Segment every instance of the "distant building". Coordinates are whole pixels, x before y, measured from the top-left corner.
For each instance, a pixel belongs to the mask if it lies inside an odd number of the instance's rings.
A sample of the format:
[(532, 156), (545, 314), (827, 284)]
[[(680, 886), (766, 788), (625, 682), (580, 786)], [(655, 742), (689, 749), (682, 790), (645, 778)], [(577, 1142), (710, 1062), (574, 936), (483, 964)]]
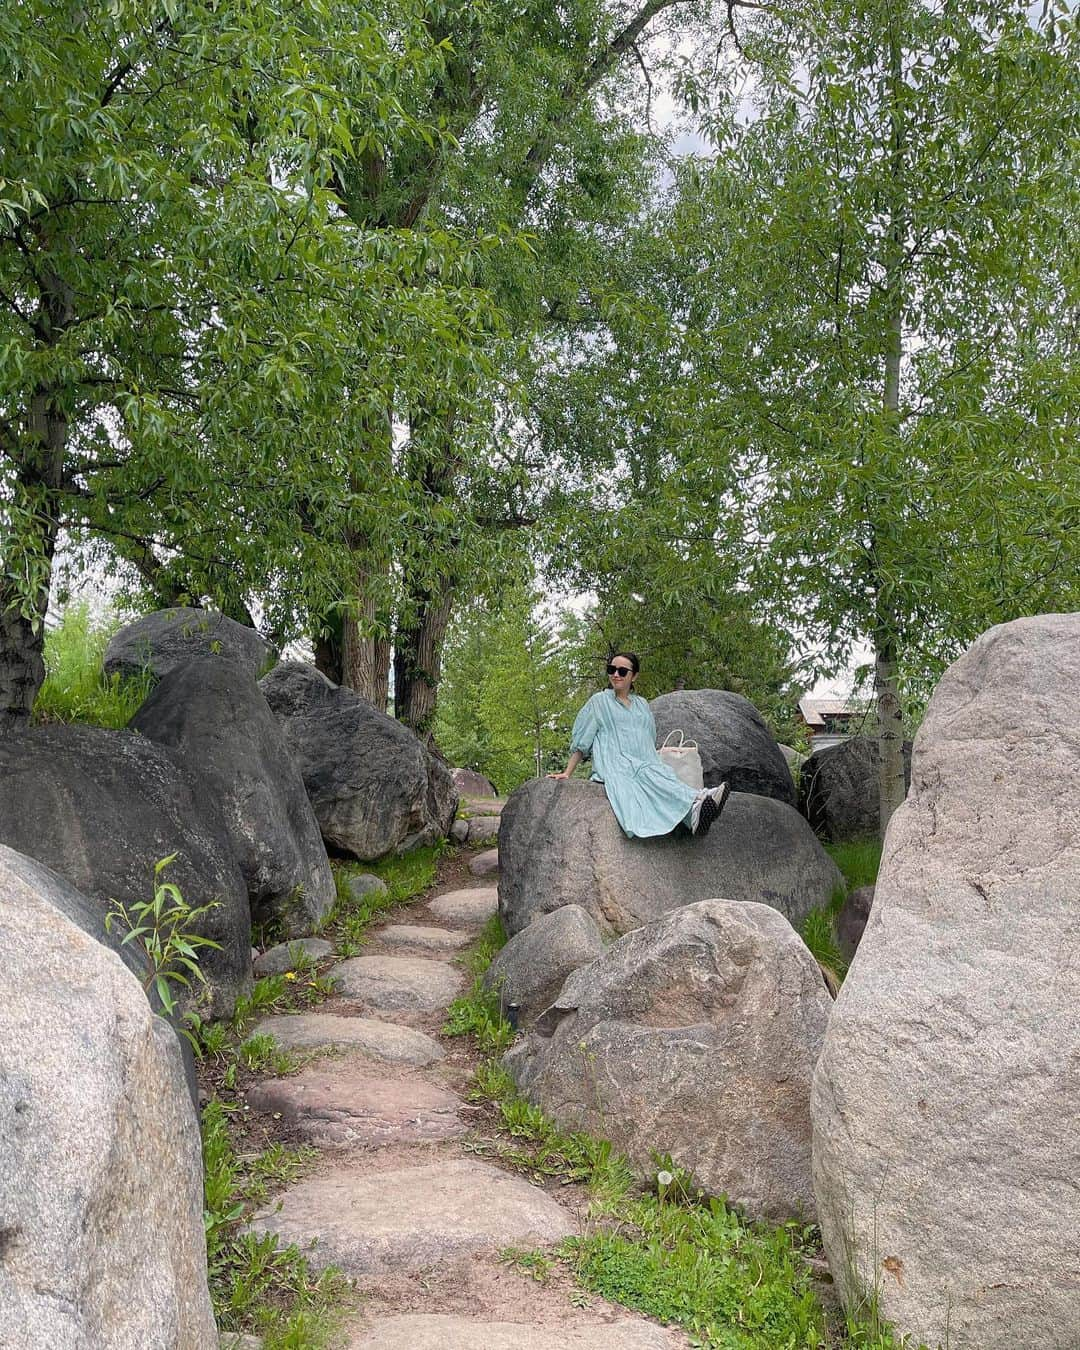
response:
[(865, 702), (853, 699), (821, 698), (805, 696), (799, 700), (797, 717), (807, 728), (813, 750), (822, 749), (838, 743), (848, 736), (863, 730), (869, 714), (869, 707)]

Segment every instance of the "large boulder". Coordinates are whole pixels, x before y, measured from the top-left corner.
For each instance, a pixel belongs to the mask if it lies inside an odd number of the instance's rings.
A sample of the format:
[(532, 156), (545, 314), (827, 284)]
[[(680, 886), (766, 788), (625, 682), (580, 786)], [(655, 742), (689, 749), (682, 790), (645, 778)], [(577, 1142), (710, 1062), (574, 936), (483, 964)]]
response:
[[(799, 774), (799, 808), (819, 837), (835, 843), (880, 838), (880, 821), (878, 780), (879, 748), (875, 737), (853, 736), (837, 744), (814, 752), (802, 764)], [(912, 746), (910, 742), (904, 742), (905, 781), (910, 784)]]
[(503, 1009), (515, 1006), (519, 1009), (519, 1026), (527, 1026), (555, 1000), (566, 979), (574, 970), (592, 961), (604, 951), (604, 945), (597, 925), (585, 910), (575, 905), (567, 905), (549, 914), (541, 915), (510, 939), (496, 955), (484, 975), (484, 987), (498, 992)]
[(757, 794), (795, 805), (796, 799), (791, 773), (778, 744), (753, 704), (734, 692), (705, 689), (679, 691), (659, 696), (649, 702), (656, 723), (658, 747), (670, 732), (680, 730), (698, 744), (706, 788), (727, 781), (733, 791)]
[(569, 977), (556, 1001), (503, 1060), (521, 1091), (566, 1129), (582, 1129), (609, 1139), (643, 1176), (654, 1170), (653, 1153), (668, 1154), (710, 1194), (723, 1194), (752, 1217), (776, 1220), (813, 1216), (810, 1135), (810, 1082), (831, 1007), (816, 961), (784, 918), (766, 905), (707, 899), (690, 905), (625, 936)]
[(111, 1350), (144, 1350), (151, 1346), (198, 1350), (217, 1344), (208, 1289), (202, 1211), (202, 1169), (198, 1123), (187, 1091), (176, 1036), (150, 1009), (137, 981), (117, 956), (68, 920), (52, 902), (55, 893), (47, 874), (21, 868), (6, 851), (0, 858), (0, 948), (4, 953), (4, 996), (0, 1003), (0, 1213), (2, 1261), (0, 1276), (0, 1345), (8, 1347), (107, 1347)]
[(474, 770), (458, 768), (453, 768), (452, 775), (455, 788), (460, 796), (477, 799), (494, 799), (498, 795), (494, 787), (488, 779)]
[(115, 900), (128, 904), (153, 898), (155, 863), (172, 854), (178, 855), (165, 874), (190, 906), (215, 905), (197, 924), (197, 931), (220, 944), (220, 950), (202, 948), (199, 961), (207, 979), (211, 1016), (226, 1017), (251, 984), (250, 919), (246, 889), (213, 799), (202, 799), (183, 769), (165, 749), (134, 733), (83, 726), (52, 726), (0, 739), (0, 842), (49, 866), (96, 904), (103, 915)]
[(447, 837), (459, 800), (448, 768), (407, 729), (352, 691), (333, 685), (317, 669), (298, 663), (284, 663), (274, 668), (259, 684), (280, 723), (301, 773), (325, 842), (340, 853), (367, 861)]
[(847, 1301), (876, 1290), (883, 1316), (915, 1342), (958, 1350), (1064, 1349), (1076, 1346), (1080, 1315), (1078, 1175), (1080, 1171), (1080, 1015), (1076, 984), (1080, 961), (1080, 613), (1019, 620), (987, 631), (945, 674), (934, 693), (915, 743), (910, 794), (890, 822), (869, 921), (830, 1021), (813, 1093), (815, 1187), (827, 1256)]
[(182, 754), (191, 775), (216, 807), (246, 882), (253, 920), (290, 936), (309, 935), (329, 911), (335, 899), (335, 885), (317, 821), (300, 774), (279, 725), (250, 673), (234, 662), (209, 655), (168, 671), (132, 719), (130, 728)]
[(158, 680), (171, 670), (200, 656), (223, 656), (237, 662), (256, 678), (274, 661), (275, 653), (257, 631), (211, 610), (178, 607), (153, 612), (121, 628), (108, 643), (103, 661), (106, 674), (137, 675), (148, 671)]
[(706, 837), (694, 837), (683, 829), (652, 839), (628, 839), (619, 827), (602, 785), (580, 780), (531, 779), (511, 796), (503, 813), (499, 842), (499, 906), (509, 934), (517, 933), (535, 917), (571, 903), (582, 906), (606, 934), (622, 934), (677, 907), (722, 894), (733, 900), (763, 902), (779, 911), (797, 927), (811, 909), (828, 904), (835, 891), (844, 887), (842, 876), (800, 815), (791, 807), (770, 797), (734, 792), (720, 820)]

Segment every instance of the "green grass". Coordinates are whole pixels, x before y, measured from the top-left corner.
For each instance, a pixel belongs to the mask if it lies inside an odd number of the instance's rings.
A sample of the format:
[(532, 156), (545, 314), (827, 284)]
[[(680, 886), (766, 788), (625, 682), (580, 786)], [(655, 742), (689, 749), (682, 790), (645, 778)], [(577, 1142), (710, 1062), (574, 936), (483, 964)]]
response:
[(46, 635), (44, 655), (47, 675), (34, 703), (33, 718), (36, 723), (83, 723), (114, 729), (123, 729), (147, 697), (153, 682), (149, 672), (137, 677), (105, 676), (102, 663), (107, 642), (123, 621), (116, 615), (94, 620), (87, 604), (71, 604), (64, 612), (58, 626)]
[(847, 972), (848, 963), (842, 954), (836, 939), (835, 924), (848, 890), (875, 884), (881, 858), (881, 842), (874, 840), (823, 845), (845, 878), (845, 888), (835, 891), (827, 906), (814, 909), (806, 916), (799, 932), (809, 949), (819, 963), (835, 976), (837, 984), (841, 984)]
[(845, 843), (823, 845), (843, 875), (849, 889), (875, 884), (880, 864), (882, 848), (881, 842), (877, 840), (865, 840)]
[(479, 1050), (486, 1055), (496, 1054), (508, 1048), (515, 1034), (513, 1028), (502, 1016), (499, 991), (484, 989), (483, 976), (497, 952), (505, 945), (507, 938), (500, 916), (496, 914), (488, 920), (476, 941), (460, 960), (475, 977), (469, 991), (451, 1002), (442, 1030), (445, 1035), (473, 1037)]
[(329, 1345), (352, 1301), (350, 1284), (337, 1269), (316, 1273), (296, 1247), (282, 1247), (275, 1235), (246, 1234), (240, 1230), (251, 1211), (266, 1201), (270, 1192), (296, 1179), (319, 1153), (311, 1147), (291, 1151), (276, 1145), (253, 1157), (238, 1155), (228, 1128), (228, 1109), (215, 1099), (205, 1107), (202, 1119), (205, 1221), (210, 1288), (216, 1319), (221, 1330), (256, 1334), (264, 1337), (264, 1350), (320, 1350)]

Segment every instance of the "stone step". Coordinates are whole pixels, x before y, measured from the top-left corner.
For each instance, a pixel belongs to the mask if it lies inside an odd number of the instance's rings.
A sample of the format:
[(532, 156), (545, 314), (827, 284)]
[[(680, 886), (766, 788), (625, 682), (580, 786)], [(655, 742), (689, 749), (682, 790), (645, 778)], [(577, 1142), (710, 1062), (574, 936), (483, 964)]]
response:
[(469, 820), (466, 842), (470, 846), (479, 844), (498, 838), (501, 822), (501, 816), (488, 814), (474, 817)]
[(415, 1270), (473, 1252), (496, 1252), (509, 1245), (530, 1246), (553, 1244), (576, 1231), (569, 1213), (540, 1189), (517, 1177), (482, 1162), (465, 1160), (387, 1171), (340, 1169), (299, 1182), (251, 1220), (250, 1231), (276, 1234), (284, 1245), (296, 1243), (318, 1269), (334, 1264), (353, 1277), (373, 1272)]
[(382, 1078), (363, 1065), (341, 1062), (330, 1065), (316, 1065), (290, 1077), (263, 1080), (246, 1093), (252, 1109), (277, 1113), (309, 1141), (324, 1146), (376, 1146), (437, 1142), (459, 1136), (466, 1128), (457, 1115), (463, 1104), (455, 1093), (415, 1077)]
[(499, 864), (499, 853), (498, 848), (491, 848), (475, 855), (469, 862), (469, 870), (472, 875), (478, 877), (490, 876), (498, 872)]
[(584, 1319), (568, 1312), (567, 1324), (557, 1326), (524, 1322), (485, 1322), (457, 1316), (432, 1314), (409, 1314), (387, 1318), (356, 1334), (348, 1344), (347, 1350), (670, 1350), (686, 1344), (685, 1339), (666, 1328), (624, 1317), (608, 1322)]
[(445, 1009), (460, 992), (464, 984), (464, 973), (443, 961), (415, 957), (371, 955), (351, 958), (332, 968), (328, 975), (340, 993), (376, 1009), (406, 1012), (431, 1012)]
[(493, 915), (498, 912), (498, 887), (476, 887), (450, 891), (430, 901), (428, 907), (437, 917), (443, 920), (481, 927)]
[(252, 1034), (270, 1034), (283, 1048), (303, 1050), (330, 1048), (352, 1049), (388, 1062), (420, 1066), (436, 1063), (444, 1058), (444, 1051), (434, 1038), (418, 1030), (375, 1019), (322, 1013), (308, 1013), (270, 1016), (259, 1021)]
[(404, 924), (393, 924), (378, 930), (376, 935), (379, 941), (392, 946), (414, 946), (436, 951), (455, 951), (468, 944), (472, 940), (471, 935), (467, 932), (422, 925)]

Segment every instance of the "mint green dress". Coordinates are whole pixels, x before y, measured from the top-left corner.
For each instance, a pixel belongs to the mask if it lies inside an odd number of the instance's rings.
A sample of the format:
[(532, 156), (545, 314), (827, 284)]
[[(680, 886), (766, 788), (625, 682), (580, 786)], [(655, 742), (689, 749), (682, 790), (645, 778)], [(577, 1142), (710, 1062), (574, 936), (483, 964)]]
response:
[(611, 689), (594, 694), (579, 712), (572, 729), (571, 748), (592, 759), (592, 780), (603, 783), (610, 804), (623, 831), (630, 837), (650, 837), (669, 833), (681, 822), (686, 822), (697, 793), (685, 784), (663, 763), (657, 752), (655, 723), (647, 701), (634, 693), (629, 707), (620, 703)]

